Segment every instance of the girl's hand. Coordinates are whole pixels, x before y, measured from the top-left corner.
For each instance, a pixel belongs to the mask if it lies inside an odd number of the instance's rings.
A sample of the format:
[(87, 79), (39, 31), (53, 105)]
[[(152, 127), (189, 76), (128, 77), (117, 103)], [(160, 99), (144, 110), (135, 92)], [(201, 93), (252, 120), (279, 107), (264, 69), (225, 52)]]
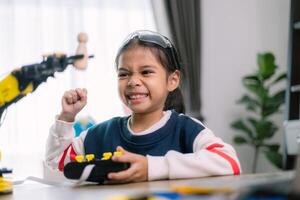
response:
[(126, 170), (118, 172), (110, 173), (108, 174), (108, 178), (109, 180), (105, 183), (110, 184), (124, 183), (133, 182), (138, 182), (147, 181), (148, 179), (148, 161), (146, 157), (141, 155), (132, 153), (125, 150), (121, 147), (117, 147), (117, 150), (123, 152), (123, 155), (119, 156), (114, 156), (113, 155), (112, 160), (116, 162), (130, 163), (130, 167)]
[(62, 99), (62, 110), (60, 115), (58, 119), (61, 120), (69, 122), (73, 122), (75, 120), (75, 116), (76, 116), (78, 112), (80, 112), (87, 103), (87, 91), (84, 87), (83, 89), (77, 88), (78, 89), (66, 91), (63, 96)]

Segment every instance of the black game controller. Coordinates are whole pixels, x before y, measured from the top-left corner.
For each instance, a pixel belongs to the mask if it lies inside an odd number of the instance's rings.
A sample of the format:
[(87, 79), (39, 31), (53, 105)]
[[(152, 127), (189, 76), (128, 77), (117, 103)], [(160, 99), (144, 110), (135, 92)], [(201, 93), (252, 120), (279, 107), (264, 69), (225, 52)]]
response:
[[(112, 154), (113, 153), (108, 152), (103, 154), (103, 158), (101, 160), (99, 159), (94, 158), (94, 154), (89, 154), (84, 157), (84, 156), (80, 155), (75, 157), (75, 161), (70, 162), (65, 165), (63, 171), (65, 177), (69, 179), (78, 180), (80, 179), (85, 168), (89, 165), (94, 165), (94, 166), (86, 181), (90, 182), (94, 182), (102, 184), (104, 181), (108, 180), (107, 175), (108, 173), (113, 172), (117, 172), (125, 170), (129, 168), (130, 164), (129, 163), (125, 163), (115, 162), (111, 160)], [(122, 155), (122, 152), (114, 152), (114, 155)]]

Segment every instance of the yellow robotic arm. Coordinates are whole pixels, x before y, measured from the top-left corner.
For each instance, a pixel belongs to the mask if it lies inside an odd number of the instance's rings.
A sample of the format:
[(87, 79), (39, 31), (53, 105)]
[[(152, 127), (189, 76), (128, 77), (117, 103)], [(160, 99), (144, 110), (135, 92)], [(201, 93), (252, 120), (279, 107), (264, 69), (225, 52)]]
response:
[(16, 102), (20, 99), (25, 96), (29, 93), (34, 91), (42, 82), (46, 81), (49, 76), (54, 77), (54, 72), (60, 72), (64, 71), (69, 64), (74, 65), (76, 69), (84, 70), (87, 66), (87, 59), (95, 57), (92, 55), (88, 56), (87, 51), (86, 43), (88, 42), (88, 38), (87, 34), (82, 32), (83, 33), (79, 33), (77, 39), (79, 43), (76, 51), (76, 55), (68, 57), (64, 54), (55, 54), (43, 57), (43, 61), (40, 63), (24, 66), (11, 72), (9, 75), (2, 80), (0, 80), (0, 120), (4, 110), (11, 104)]
[[(63, 54), (54, 54), (45, 57), (41, 63), (23, 66), (20, 68), (13, 71), (7, 76), (4, 79), (0, 81), (0, 118), (7, 107), (16, 102), (29, 93), (33, 92), (42, 82), (46, 81), (48, 77), (52, 76), (53, 78), (55, 72), (60, 72), (64, 71), (69, 64), (74, 64), (75, 61), (83, 58), (85, 55), (78, 55), (67, 57)], [(89, 56), (90, 58), (94, 56)]]
[[(79, 43), (76, 51), (76, 55), (68, 57), (64, 54), (55, 54), (44, 56), (42, 62), (34, 64), (23, 66), (21, 68), (14, 70), (2, 80), (0, 80), (0, 120), (5, 109), (25, 96), (29, 93), (33, 92), (41, 83), (46, 81), (48, 77), (52, 76), (53, 78), (55, 72), (61, 72), (65, 70), (70, 63), (77, 69), (84, 70), (87, 66), (87, 59), (95, 57), (92, 55), (88, 56), (87, 52), (86, 43), (88, 42), (88, 38), (87, 34), (83, 33), (79, 33), (77, 39)], [(0, 194), (12, 193), (12, 183), (4, 179), (3, 174), (6, 173), (11, 173), (13, 170), (5, 168), (0, 168)], [(1, 159), (1, 151), (0, 153), (0, 161)]]
[(28, 84), (28, 86), (22, 91), (19, 90), (19, 83), (17, 79), (13, 74), (9, 74), (7, 77), (0, 82), (0, 107), (4, 107), (9, 103), (14, 101), (19, 96), (25, 95), (33, 91), (33, 87), (32, 83)]
[[(67, 57), (63, 54), (52, 54), (54, 55), (45, 56), (42, 62), (35, 64), (23, 66), (21, 68), (14, 70), (2, 80), (0, 80), (0, 120), (3, 113), (7, 107), (16, 102), (25, 96), (29, 93), (33, 92), (41, 83), (46, 81), (48, 77), (52, 76), (53, 78), (55, 72), (60, 72), (64, 71), (69, 64), (74, 64), (75, 61), (79, 61), (85, 57), (83, 54)], [(12, 172), (11, 169), (4, 168), (0, 168), (0, 195), (10, 193), (12, 192), (12, 182), (8, 181), (4, 179), (3, 174)], [(86, 58), (91, 58), (94, 56), (89, 56)], [(1, 158), (1, 151), (0, 153), (0, 160)], [(76, 68), (78, 68), (76, 65), (75, 63)]]

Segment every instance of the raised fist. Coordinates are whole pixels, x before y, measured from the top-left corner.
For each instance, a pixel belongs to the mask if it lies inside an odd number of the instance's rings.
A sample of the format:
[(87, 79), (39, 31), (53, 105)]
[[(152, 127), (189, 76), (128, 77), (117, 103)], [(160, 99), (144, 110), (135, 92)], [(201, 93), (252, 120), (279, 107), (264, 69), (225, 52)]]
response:
[(78, 113), (82, 110), (87, 103), (87, 91), (85, 88), (81, 89), (82, 88), (76, 88), (78, 89), (66, 91), (63, 96), (62, 99), (62, 110), (60, 114), (58, 119), (61, 120), (69, 122), (73, 122), (74, 121), (77, 114)]

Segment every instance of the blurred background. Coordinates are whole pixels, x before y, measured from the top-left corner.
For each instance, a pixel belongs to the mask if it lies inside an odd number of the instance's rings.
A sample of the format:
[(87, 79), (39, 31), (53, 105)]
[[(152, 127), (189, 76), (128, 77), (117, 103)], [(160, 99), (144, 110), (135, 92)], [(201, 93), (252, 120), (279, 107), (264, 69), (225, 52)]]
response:
[[(238, 146), (233, 143), (235, 132), (230, 126), (233, 121), (247, 113), (243, 106), (235, 104), (241, 96), (246, 91), (241, 82), (242, 77), (257, 70), (256, 55), (261, 52), (272, 52), (276, 58), (279, 71), (286, 71), (288, 62), (289, 22), (290, 18), (290, 0), (284, 0), (201, 0), (197, 1), (122, 0), (0, 0), (0, 74), (2, 78), (13, 70), (22, 65), (41, 62), (43, 53), (64, 52), (70, 55), (74, 54), (77, 46), (77, 33), (86, 32), (90, 38), (87, 44), (89, 54), (94, 54), (96, 58), (90, 59), (87, 70), (82, 73), (69, 66), (63, 73), (56, 73), (55, 78), (49, 78), (46, 83), (41, 84), (34, 93), (28, 95), (17, 103), (9, 107), (0, 127), (0, 149), (3, 155), (0, 165), (13, 168), (15, 177), (42, 176), (42, 163), (45, 151), (45, 144), (49, 129), (61, 107), (61, 97), (66, 89), (85, 86), (88, 90), (88, 106), (80, 113), (82, 117), (89, 116), (98, 122), (117, 116), (126, 114), (117, 93), (114, 59), (119, 46), (126, 35), (135, 30), (146, 29), (160, 32), (171, 38), (177, 45), (182, 56), (185, 69), (184, 73), (183, 90), (187, 106), (187, 114), (202, 120), (214, 133), (225, 141), (234, 145), (240, 158), (244, 174), (251, 172), (254, 155), (254, 149), (246, 145)], [(283, 128), (284, 113), (276, 115), (273, 119), (279, 126), (278, 132), (271, 140), (283, 144)], [(257, 172), (275, 171), (279, 170), (269, 163), (261, 154), (258, 159)], [(284, 81), (281, 86), (285, 87)]]

